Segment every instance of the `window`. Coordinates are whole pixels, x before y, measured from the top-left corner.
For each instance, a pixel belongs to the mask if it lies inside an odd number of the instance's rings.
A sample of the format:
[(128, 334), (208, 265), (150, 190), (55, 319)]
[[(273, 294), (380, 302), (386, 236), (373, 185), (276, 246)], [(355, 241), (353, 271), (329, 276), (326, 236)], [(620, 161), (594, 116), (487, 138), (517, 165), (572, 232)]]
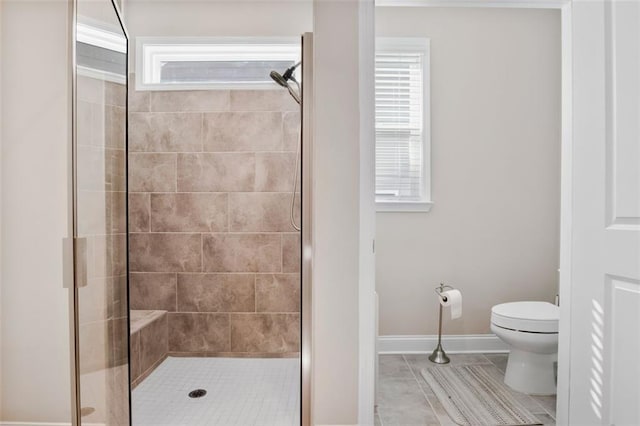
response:
[(126, 64), (127, 40), (119, 27), (113, 28), (102, 22), (79, 16), (79, 21), (76, 26), (76, 48), (77, 70), (78, 75), (122, 84), (126, 84)]
[(273, 89), (280, 88), (271, 79), (269, 75), (272, 70), (282, 72), (300, 60), (300, 40), (296, 38), (273, 38), (269, 37), (257, 38), (232, 37), (216, 38), (179, 38), (167, 39), (151, 37), (139, 37), (136, 41), (136, 90), (160, 90), (227, 89)]
[(376, 154), (375, 165), (376, 169), (375, 184), (377, 211), (427, 211), (431, 208), (429, 159), (430, 155), (429, 126), (429, 40), (420, 38), (378, 38), (376, 42), (375, 75)]

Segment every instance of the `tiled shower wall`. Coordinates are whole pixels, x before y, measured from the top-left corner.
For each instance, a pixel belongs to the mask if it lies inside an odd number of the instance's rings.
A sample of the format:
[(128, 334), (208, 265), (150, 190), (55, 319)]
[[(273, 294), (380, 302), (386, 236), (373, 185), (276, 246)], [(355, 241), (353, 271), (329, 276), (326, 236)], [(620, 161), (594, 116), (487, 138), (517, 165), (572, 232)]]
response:
[[(245, 91), (132, 91), (129, 100), (130, 278), (131, 309), (168, 310), (168, 351), (174, 355), (217, 355), (262, 356), (291, 354), (299, 351), (300, 319), (300, 237), (290, 224), (289, 211), (300, 117), (297, 105), (284, 90)], [(299, 224), (300, 203), (296, 198), (296, 217)]]

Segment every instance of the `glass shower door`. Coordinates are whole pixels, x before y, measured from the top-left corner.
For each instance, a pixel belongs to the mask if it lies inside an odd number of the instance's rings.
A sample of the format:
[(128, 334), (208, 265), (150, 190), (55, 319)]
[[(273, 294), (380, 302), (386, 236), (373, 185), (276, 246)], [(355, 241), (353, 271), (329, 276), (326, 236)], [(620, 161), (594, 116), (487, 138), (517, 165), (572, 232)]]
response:
[(127, 38), (115, 5), (109, 0), (76, 0), (74, 14), (75, 21), (74, 102), (74, 214), (75, 278), (74, 298), (75, 312), (75, 379), (77, 410), (77, 424), (129, 425), (129, 399), (127, 265), (126, 107), (127, 103)]

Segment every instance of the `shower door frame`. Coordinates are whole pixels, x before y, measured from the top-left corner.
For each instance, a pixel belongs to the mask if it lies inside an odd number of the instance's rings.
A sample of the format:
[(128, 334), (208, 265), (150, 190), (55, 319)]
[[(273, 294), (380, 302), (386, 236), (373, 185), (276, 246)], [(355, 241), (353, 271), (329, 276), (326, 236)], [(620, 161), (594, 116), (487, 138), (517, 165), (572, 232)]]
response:
[[(312, 167), (313, 153), (313, 125), (312, 121), (313, 113), (313, 33), (306, 32), (302, 36), (302, 88), (301, 141), (301, 206), (302, 210), (301, 235), (301, 357), (301, 426), (312, 426), (312, 404), (311, 400), (312, 388), (312, 299), (313, 289), (312, 285), (313, 221), (312, 213), (313, 203), (313, 171)], [(311, 90), (305, 90), (306, 86)]]
[[(79, 291), (80, 285), (79, 274), (86, 273), (86, 259), (79, 256), (79, 249), (84, 247), (84, 238), (78, 236), (78, 201), (77, 197), (78, 179), (78, 139), (77, 128), (78, 124), (77, 115), (78, 110), (77, 99), (77, 22), (78, 0), (68, 0), (69, 19), (69, 38), (70, 112), (71, 136), (69, 145), (71, 162), (71, 171), (69, 185), (69, 221), (72, 234), (63, 240), (63, 269), (65, 286), (70, 288), (69, 300), (70, 304), (70, 322), (71, 422), (71, 426), (81, 426), (81, 408), (79, 317)], [(127, 49), (125, 57), (125, 110), (124, 119), (125, 143), (124, 148), (125, 194), (125, 239), (127, 319), (127, 334), (130, 334), (129, 307), (129, 231), (128, 216), (129, 212), (128, 197), (128, 100), (129, 78), (129, 46), (130, 36), (124, 21), (122, 12), (116, 0), (104, 0), (111, 3), (116, 18), (126, 39)], [(127, 337), (127, 374), (130, 381), (130, 345)], [(131, 390), (129, 385), (128, 400), (129, 426), (132, 424), (131, 401)]]

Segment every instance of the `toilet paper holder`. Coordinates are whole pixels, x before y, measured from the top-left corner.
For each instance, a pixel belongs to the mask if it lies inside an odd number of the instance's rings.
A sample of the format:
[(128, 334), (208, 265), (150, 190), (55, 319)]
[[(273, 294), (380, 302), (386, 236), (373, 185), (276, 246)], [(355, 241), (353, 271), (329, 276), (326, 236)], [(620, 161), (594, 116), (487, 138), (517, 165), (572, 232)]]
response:
[[(441, 344), (442, 332), (442, 313), (443, 309), (442, 304), (439, 304), (439, 318), (438, 335), (438, 339), (437, 346), (429, 357), (429, 360), (435, 363), (440, 364), (446, 364), (450, 362), (449, 358), (446, 354)], [(448, 285), (440, 283), (440, 285), (434, 289), (434, 290), (442, 300), (442, 301), (447, 302), (447, 297), (441, 293), (443, 293), (445, 289), (449, 289), (453, 290), (454, 288)]]
[(448, 285), (444, 285), (442, 282), (439, 287), (434, 288), (434, 292), (445, 302), (447, 301), (447, 297), (446, 296), (441, 294), (445, 289), (449, 289), (453, 290), (454, 289), (453, 287)]

